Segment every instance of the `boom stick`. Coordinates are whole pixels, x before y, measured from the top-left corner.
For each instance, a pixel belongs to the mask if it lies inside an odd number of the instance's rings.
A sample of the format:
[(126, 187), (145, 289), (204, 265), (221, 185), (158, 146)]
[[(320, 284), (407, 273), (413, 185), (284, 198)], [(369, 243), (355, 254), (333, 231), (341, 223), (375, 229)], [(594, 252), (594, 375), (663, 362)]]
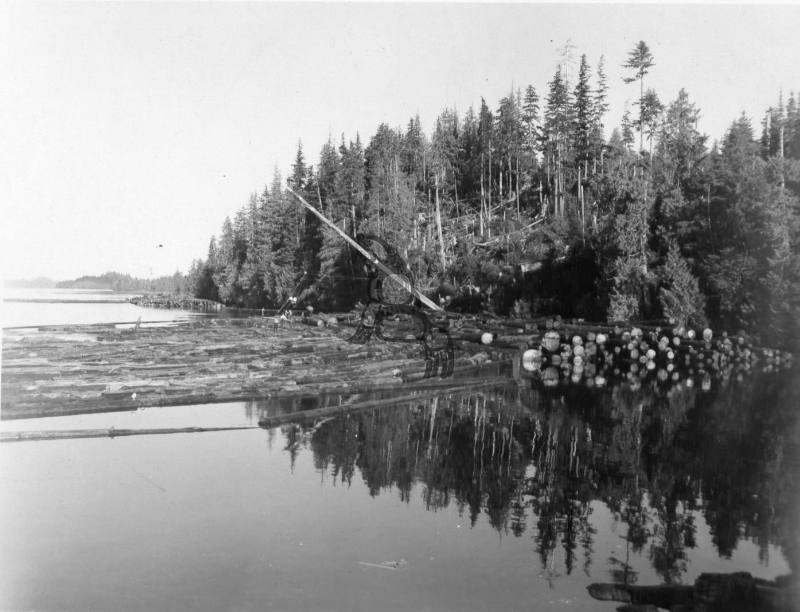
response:
[(321, 212), (308, 203), (305, 199), (295, 192), (289, 187), (286, 189), (295, 196), (303, 205), (323, 222), (336, 232), (358, 251), (372, 264), (385, 274), (390, 277), (429, 308), (435, 311), (444, 311), (441, 307), (424, 295), (402, 276), (396, 273), (378, 259), (375, 255), (364, 248), (331, 221), (324, 216)]

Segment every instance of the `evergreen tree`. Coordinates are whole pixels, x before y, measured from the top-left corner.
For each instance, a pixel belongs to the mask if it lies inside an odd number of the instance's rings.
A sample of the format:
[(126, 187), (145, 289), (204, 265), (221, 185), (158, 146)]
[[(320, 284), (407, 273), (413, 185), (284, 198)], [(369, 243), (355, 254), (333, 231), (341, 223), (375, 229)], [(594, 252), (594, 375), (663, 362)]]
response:
[(580, 164), (588, 162), (590, 154), (590, 137), (595, 116), (589, 80), (590, 78), (588, 62), (585, 53), (581, 57), (577, 81), (573, 95), (574, 119), (573, 144), (575, 152), (575, 159)]
[(480, 207), (481, 213), (479, 217), (481, 235), (486, 233), (491, 236), (492, 213), (492, 199), (493, 181), (492, 162), (494, 143), (494, 118), (485, 101), (482, 97), (478, 120), (478, 136), (480, 156)]
[(276, 299), (274, 292), (274, 282), (272, 274), (272, 243), (271, 230), (276, 219), (274, 212), (271, 208), (271, 201), (268, 187), (267, 186), (257, 200), (255, 210), (250, 209), (253, 216), (253, 239), (248, 250), (248, 260), (246, 266), (248, 272), (249, 284), (248, 290), (250, 306), (255, 308), (274, 307)]
[(704, 327), (707, 323), (704, 311), (705, 299), (699, 288), (697, 279), (692, 275), (688, 264), (682, 256), (676, 243), (672, 242), (669, 246), (667, 257), (661, 272), (662, 285), (659, 291), (659, 300), (664, 316), (675, 322), (676, 325), (686, 328), (690, 326), (697, 327)]
[(570, 133), (571, 122), (569, 93), (559, 67), (549, 85), (544, 121), (543, 135), (545, 140), (544, 150), (549, 183), (554, 197), (555, 215), (562, 218), (566, 213), (566, 203), (565, 198), (566, 180), (565, 176), (568, 152), (568, 138)]
[(790, 95), (787, 106), (786, 127), (784, 149), (785, 157), (796, 160), (800, 159), (800, 105), (796, 99), (794, 92), (790, 92)]
[(195, 278), (194, 284), (192, 285), (195, 296), (202, 299), (207, 299), (217, 301), (219, 300), (219, 295), (218, 288), (214, 279), (215, 268), (217, 264), (218, 254), (216, 239), (212, 236), (209, 243), (208, 255), (205, 263), (198, 260), (197, 276)]
[(423, 173), (424, 143), (424, 136), (419, 115), (417, 115), (409, 120), (408, 126), (403, 140), (401, 157), (402, 163), (402, 171), (406, 174), (414, 176), (419, 183), (424, 179)]
[[(346, 280), (349, 269), (348, 248), (340, 236), (326, 226), (321, 226), (321, 243), (319, 255), (320, 265), (319, 277), (316, 284), (320, 305), (325, 309), (344, 310), (352, 306), (349, 302), (351, 287)], [(319, 190), (318, 195), (324, 214), (340, 227), (346, 227), (347, 210), (337, 191), (340, 181), (341, 161), (337, 150), (330, 139), (321, 150), (317, 184)]]
[(639, 81), (640, 87), (640, 94), (639, 103), (640, 111), (638, 125), (640, 136), (639, 151), (643, 150), (643, 138), (645, 125), (646, 125), (644, 85), (644, 77), (648, 74), (649, 70), (654, 64), (654, 59), (647, 44), (643, 41), (639, 41), (635, 47), (629, 53), (628, 60), (622, 67), (634, 70), (633, 76), (623, 78), (625, 83), (631, 83)]
[(659, 181), (671, 187), (676, 186), (687, 187), (697, 170), (698, 166), (706, 151), (705, 144), (707, 137), (699, 132), (697, 128), (700, 112), (690, 100), (685, 90), (681, 89), (676, 99), (667, 108), (660, 132), (657, 153), (657, 162)]
[(341, 168), (337, 175), (338, 183), (336, 187), (337, 196), (340, 202), (345, 208), (349, 216), (347, 225), (349, 233), (355, 235), (359, 230), (360, 223), (364, 216), (365, 210), (365, 172), (364, 153), (360, 138), (357, 133), (355, 142), (351, 141), (349, 146), (345, 146), (343, 137), (339, 150), (341, 162)]
[(271, 243), (271, 274), (276, 304), (280, 304), (290, 297), (300, 275), (296, 267), (296, 254), (299, 247), (300, 214), (298, 205), (291, 199), (287, 195), (283, 188), (281, 175), (276, 166), (274, 173), (267, 203), (268, 216), (275, 221), (269, 228), (268, 233)]
[(460, 192), (465, 200), (463, 204), (464, 209), (473, 215), (480, 211), (480, 186), (481, 182), (480, 147), (478, 119), (471, 106), (466, 113), (459, 133), (458, 154), (458, 172)]
[(302, 142), (298, 142), (298, 147), (294, 163), (293, 162), (291, 174), (287, 181), (290, 187), (295, 191), (299, 193), (303, 192), (306, 186), (308, 169), (306, 167), (302, 146)]
[(646, 198), (647, 180), (642, 174), (628, 171), (632, 160), (623, 157), (615, 168), (604, 179), (601, 197), (606, 203), (603, 207), (604, 214), (601, 241), (609, 288), (608, 320), (627, 320), (643, 317), (650, 313), (649, 288), (653, 279), (648, 267), (651, 254), (647, 249), (648, 224), (648, 207)]
[(434, 131), (431, 140), (432, 167), (438, 175), (438, 182), (440, 190), (455, 201), (458, 196), (458, 180), (457, 172), (459, 155), (459, 133), (460, 129), (458, 116), (455, 110), (444, 109), (437, 118)]
[(597, 69), (597, 85), (594, 94), (592, 105), (593, 110), (591, 123), (590, 144), (593, 156), (595, 160), (600, 157), (604, 142), (604, 125), (603, 120), (609, 109), (609, 105), (607, 100), (608, 92), (608, 88), (607, 79), (605, 71), (605, 58), (601, 54)]
[(715, 157), (715, 164), (711, 171), (714, 185), (708, 208), (709, 223), (706, 230), (713, 235), (712, 249), (702, 260), (701, 269), (710, 289), (709, 313), (726, 328), (751, 328), (756, 324), (760, 276), (759, 261), (764, 259), (764, 242), (759, 230), (763, 225), (763, 208), (761, 200), (767, 188), (764, 172), (765, 162), (759, 157), (759, 146), (754, 140), (752, 127), (748, 118), (743, 115), (731, 127), (723, 140), (720, 155)]
[[(518, 103), (518, 97), (512, 93), (501, 99), (496, 115), (496, 131), (498, 143), (498, 155), (500, 163), (500, 173), (504, 176), (504, 181), (499, 181), (501, 194), (510, 195), (518, 191), (519, 184), (518, 167), (524, 143), (524, 129), (522, 119), (522, 110)], [(512, 180), (513, 176), (517, 179), (516, 184)]]
[(236, 292), (236, 287), (237, 267), (235, 261), (236, 248), (235, 243), (235, 234), (232, 222), (229, 217), (226, 217), (223, 223), (221, 232), (213, 278), (218, 290), (220, 299), (227, 304), (231, 304)]
[(660, 234), (678, 240), (683, 247), (682, 252), (696, 255), (701, 251), (703, 209), (706, 209), (707, 189), (705, 174), (700, 166), (706, 155), (705, 136), (699, 133), (697, 126), (700, 111), (690, 102), (686, 90), (681, 90), (676, 99), (668, 107), (659, 131), (658, 142), (653, 163), (654, 183), (657, 193), (657, 220)]
[(624, 147), (629, 150), (634, 142), (634, 136), (632, 124), (630, 117), (630, 111), (626, 108), (623, 115), (621, 123), (621, 141)]
[(524, 147), (527, 153), (533, 158), (537, 151), (537, 143), (540, 138), (540, 114), (539, 97), (534, 87), (530, 84), (526, 89), (522, 113), (522, 122), (524, 137)]
[(649, 146), (649, 156), (652, 164), (652, 154), (653, 140), (656, 134), (660, 122), (663, 106), (658, 96), (654, 90), (648, 89), (642, 100), (641, 125), (647, 135)]

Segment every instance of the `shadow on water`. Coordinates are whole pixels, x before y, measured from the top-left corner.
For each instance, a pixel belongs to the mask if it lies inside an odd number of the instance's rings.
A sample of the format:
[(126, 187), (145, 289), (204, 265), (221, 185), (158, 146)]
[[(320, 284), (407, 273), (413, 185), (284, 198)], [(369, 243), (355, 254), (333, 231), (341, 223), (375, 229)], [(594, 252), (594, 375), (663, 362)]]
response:
[[(548, 567), (555, 552), (563, 556), (566, 574), (607, 561), (612, 580), (633, 584), (638, 580), (630, 556), (644, 556), (664, 583), (681, 583), (687, 573), (688, 551), (698, 547), (698, 518), (704, 519), (718, 557), (729, 558), (744, 539), (756, 543), (758, 552), (752, 566), (768, 564), (771, 544), (780, 547), (794, 575), (800, 562), (800, 507), (797, 484), (800, 480), (800, 423), (796, 408), (800, 403), (800, 381), (790, 372), (716, 381), (711, 385), (620, 382), (610, 387), (592, 388), (569, 385), (549, 388), (528, 383), (439, 396), (393, 406), (304, 421), (281, 427), (292, 463), (303, 448), (311, 450), (316, 467), (345, 485), (361, 477), (372, 497), (396, 490), (403, 501), (412, 504), (414, 486), (420, 485), (426, 509), (433, 511), (454, 505), (475, 524), (482, 514), (499, 533), (532, 537), (543, 570)], [(608, 560), (592, 558), (597, 532), (589, 518), (597, 501), (605, 505), (625, 533), (623, 548)], [(342, 399), (304, 400), (310, 410)]]

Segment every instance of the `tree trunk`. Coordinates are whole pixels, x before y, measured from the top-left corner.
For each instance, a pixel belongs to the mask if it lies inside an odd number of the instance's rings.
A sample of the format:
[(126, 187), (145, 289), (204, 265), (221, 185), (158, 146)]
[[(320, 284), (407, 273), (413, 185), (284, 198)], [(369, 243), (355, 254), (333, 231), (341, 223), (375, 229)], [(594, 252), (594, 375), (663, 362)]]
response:
[(581, 204), (581, 219), (582, 241), (585, 246), (585, 206), (583, 194), (583, 189), (581, 181), (581, 169), (579, 164), (578, 171), (578, 175), (577, 179), (578, 185), (578, 198)]
[(456, 214), (457, 218), (460, 217), (460, 211), (458, 198), (457, 183), (457, 178), (455, 172), (455, 168), (453, 171), (454, 187)]
[(480, 207), (479, 220), (480, 234), (482, 238), (484, 234), (484, 217), (485, 199), (485, 195), (483, 175), (484, 157), (482, 152), (481, 157), (480, 186)]
[(781, 161), (780, 186), (783, 191), (785, 188), (785, 181), (784, 158), (784, 126), (782, 121), (779, 132), (780, 139), (779, 146), (779, 157)]
[(512, 170), (511, 155), (509, 155), (508, 160), (508, 191), (509, 197), (513, 191), (512, 186)]
[(488, 192), (488, 206), (489, 216), (491, 215), (492, 201), (492, 179), (491, 175), (492, 169), (492, 151), (490, 145), (489, 152), (488, 179), (488, 186), (487, 184)]
[(439, 181), (438, 172), (435, 175), (435, 195), (436, 217), (438, 237), (440, 245), (440, 253), (443, 275), (446, 270), (446, 259), (445, 246), (443, 237), (441, 213), (439, 197)]
[(519, 176), (520, 171), (519, 164), (519, 158), (517, 158), (516, 163), (516, 197), (517, 215), (517, 219), (520, 219), (520, 199)]
[[(540, 210), (541, 212), (544, 206), (543, 193), (543, 188), (542, 183), (540, 178), (539, 183), (538, 192), (539, 198)], [(546, 211), (544, 211), (544, 214), (546, 214)]]
[(398, 180), (399, 174), (398, 161), (398, 157), (399, 156), (395, 155), (394, 162), (394, 190), (396, 199), (398, 198), (399, 190)]
[(640, 137), (639, 156), (643, 147), (643, 91), (643, 75), (640, 75), (640, 112), (639, 125)]

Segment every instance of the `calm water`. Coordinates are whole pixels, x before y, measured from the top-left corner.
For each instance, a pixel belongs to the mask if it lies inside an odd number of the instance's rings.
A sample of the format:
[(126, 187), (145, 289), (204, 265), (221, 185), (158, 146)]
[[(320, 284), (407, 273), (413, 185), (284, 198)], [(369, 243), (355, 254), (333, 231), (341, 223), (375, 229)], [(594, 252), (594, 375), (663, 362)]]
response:
[(0, 324), (5, 327), (48, 325), (135, 322), (140, 316), (142, 322), (183, 320), (194, 314), (185, 311), (142, 308), (126, 302), (133, 294), (119, 294), (108, 291), (64, 289), (25, 289), (3, 288), (3, 300), (0, 304)]
[(368, 399), (327, 396), (316, 401), (195, 406), (21, 421), (3, 424), (20, 429), (250, 426), (248, 430), (134, 437), (0, 443), (0, 523), (5, 531), (0, 552), (0, 610), (614, 610), (618, 604), (592, 601), (585, 589), (590, 582), (621, 580), (639, 584), (690, 583), (703, 571), (747, 571), (766, 579), (796, 571), (799, 562), (800, 384), (793, 372), (714, 381), (709, 390), (684, 385), (603, 388), (508, 386), (458, 393), (270, 429), (257, 428), (260, 418), (302, 409)]

